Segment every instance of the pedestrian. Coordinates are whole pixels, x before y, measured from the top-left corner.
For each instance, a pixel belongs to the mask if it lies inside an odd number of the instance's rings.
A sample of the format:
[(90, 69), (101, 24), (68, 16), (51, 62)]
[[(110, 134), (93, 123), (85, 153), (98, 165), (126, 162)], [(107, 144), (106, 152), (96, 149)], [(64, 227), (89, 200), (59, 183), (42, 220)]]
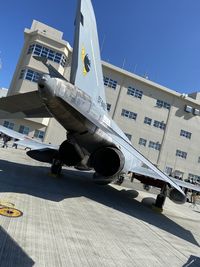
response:
[(4, 135), (3, 138), (3, 143), (2, 147), (5, 148), (6, 147), (7, 149), (8, 145), (9, 144), (7, 144), (10, 139), (10, 137), (6, 135)]
[(16, 139), (15, 137), (12, 147), (16, 149), (17, 149), (18, 144), (16, 142), (20, 139)]
[(197, 196), (197, 191), (193, 190), (192, 191), (191, 198), (191, 202), (192, 204), (189, 206), (194, 208), (195, 207), (199, 208), (198, 207), (196, 204)]

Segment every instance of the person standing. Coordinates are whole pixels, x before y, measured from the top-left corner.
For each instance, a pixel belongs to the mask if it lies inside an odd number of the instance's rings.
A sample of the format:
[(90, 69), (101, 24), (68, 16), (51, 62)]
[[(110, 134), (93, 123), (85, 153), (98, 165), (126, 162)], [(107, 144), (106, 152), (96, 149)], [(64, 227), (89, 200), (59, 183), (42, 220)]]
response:
[(17, 149), (18, 144), (16, 142), (19, 140), (15, 138), (12, 146), (13, 148)]
[(3, 138), (3, 143), (2, 147), (5, 148), (6, 147), (7, 149), (8, 145), (9, 144), (7, 144), (10, 139), (7, 135), (4, 135)]

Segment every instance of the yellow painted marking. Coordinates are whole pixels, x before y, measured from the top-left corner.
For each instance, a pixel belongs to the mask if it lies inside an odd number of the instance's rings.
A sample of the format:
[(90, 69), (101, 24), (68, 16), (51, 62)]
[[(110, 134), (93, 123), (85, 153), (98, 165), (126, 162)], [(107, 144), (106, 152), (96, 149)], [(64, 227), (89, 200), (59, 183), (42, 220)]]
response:
[(14, 217), (14, 218), (22, 216), (24, 214), (19, 210), (14, 208), (6, 207), (2, 207), (4, 208), (0, 208), (0, 215), (8, 217)]
[(81, 53), (81, 57), (83, 62), (84, 62), (85, 54), (85, 48), (83, 46)]
[(81, 53), (81, 57), (83, 64), (83, 75), (85, 76), (87, 73), (84, 63), (84, 59), (86, 54), (85, 52), (85, 48), (83, 46)]

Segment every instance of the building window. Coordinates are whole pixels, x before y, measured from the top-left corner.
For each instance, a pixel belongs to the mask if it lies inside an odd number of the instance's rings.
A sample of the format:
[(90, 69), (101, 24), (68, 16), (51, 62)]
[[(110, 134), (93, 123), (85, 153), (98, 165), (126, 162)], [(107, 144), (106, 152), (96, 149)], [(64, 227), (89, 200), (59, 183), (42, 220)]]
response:
[(22, 69), (19, 76), (19, 79), (24, 79), (25, 73), (25, 69)]
[(166, 102), (161, 100), (157, 100), (156, 105), (157, 107), (162, 108), (170, 109), (170, 104), (169, 104)]
[(136, 120), (137, 117), (137, 113), (134, 113), (134, 112), (123, 109), (122, 108), (121, 116), (122, 116), (132, 119)]
[(20, 124), (19, 133), (21, 133), (27, 135), (29, 134), (29, 127), (28, 127), (21, 125)]
[(147, 140), (142, 138), (140, 138), (139, 141), (139, 145), (146, 146)]
[(164, 130), (166, 126), (167, 125), (163, 122), (160, 122), (156, 120), (154, 120), (153, 126), (157, 128), (163, 129)]
[(111, 88), (116, 89), (117, 85), (117, 81), (114, 80), (108, 77), (105, 77), (104, 75), (104, 85)]
[(129, 86), (127, 90), (127, 94), (135, 97), (141, 99), (143, 94), (143, 92), (139, 90)]
[(111, 104), (107, 103), (107, 111), (109, 112), (111, 109)]
[(28, 80), (32, 82), (38, 82), (39, 78), (41, 74), (37, 72), (30, 69), (23, 69), (20, 74), (19, 79), (24, 79)]
[(160, 150), (161, 146), (162, 145), (158, 142), (149, 141), (149, 148), (155, 149), (156, 150)]
[(187, 157), (187, 152), (182, 151), (180, 150), (176, 150), (176, 156), (179, 157), (186, 159)]
[(132, 135), (127, 133), (124, 133), (131, 142), (132, 136)]
[(173, 174), (174, 178), (181, 180), (182, 180), (184, 174), (185, 173), (178, 170), (175, 170)]
[(32, 54), (37, 56), (44, 57), (52, 61), (62, 65), (64, 67), (66, 63), (67, 60), (65, 56), (61, 53), (59, 53), (53, 50), (38, 44), (33, 44), (31, 45), (30, 45), (28, 50), (28, 54)]
[(184, 111), (189, 112), (187, 113), (192, 113), (193, 109), (191, 106), (185, 105)]
[(166, 166), (165, 169), (165, 173), (170, 176), (172, 176), (173, 169), (171, 168), (173, 167), (170, 167)]
[(43, 140), (44, 136), (45, 131), (44, 133), (44, 131), (36, 130), (35, 129), (34, 136), (36, 138), (38, 138)]
[(191, 134), (193, 134), (184, 130), (181, 130), (180, 132), (180, 136), (186, 137), (187, 139), (191, 139)]
[(9, 129), (13, 129), (14, 127), (14, 123), (8, 121), (4, 121), (3, 126)]
[(147, 117), (144, 118), (144, 123), (146, 124), (151, 125), (152, 119)]

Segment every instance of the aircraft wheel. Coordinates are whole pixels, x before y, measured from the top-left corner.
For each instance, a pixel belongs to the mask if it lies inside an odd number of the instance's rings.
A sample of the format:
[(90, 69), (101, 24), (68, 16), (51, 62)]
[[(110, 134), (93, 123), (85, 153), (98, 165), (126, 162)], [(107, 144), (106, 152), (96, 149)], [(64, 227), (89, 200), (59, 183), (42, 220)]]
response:
[(124, 176), (122, 175), (121, 175), (118, 177), (117, 178), (114, 183), (114, 184), (121, 185), (122, 184), (124, 180)]
[(165, 195), (161, 193), (162, 194), (158, 194), (156, 201), (155, 206), (156, 207), (160, 209), (163, 209), (163, 207), (166, 197)]

